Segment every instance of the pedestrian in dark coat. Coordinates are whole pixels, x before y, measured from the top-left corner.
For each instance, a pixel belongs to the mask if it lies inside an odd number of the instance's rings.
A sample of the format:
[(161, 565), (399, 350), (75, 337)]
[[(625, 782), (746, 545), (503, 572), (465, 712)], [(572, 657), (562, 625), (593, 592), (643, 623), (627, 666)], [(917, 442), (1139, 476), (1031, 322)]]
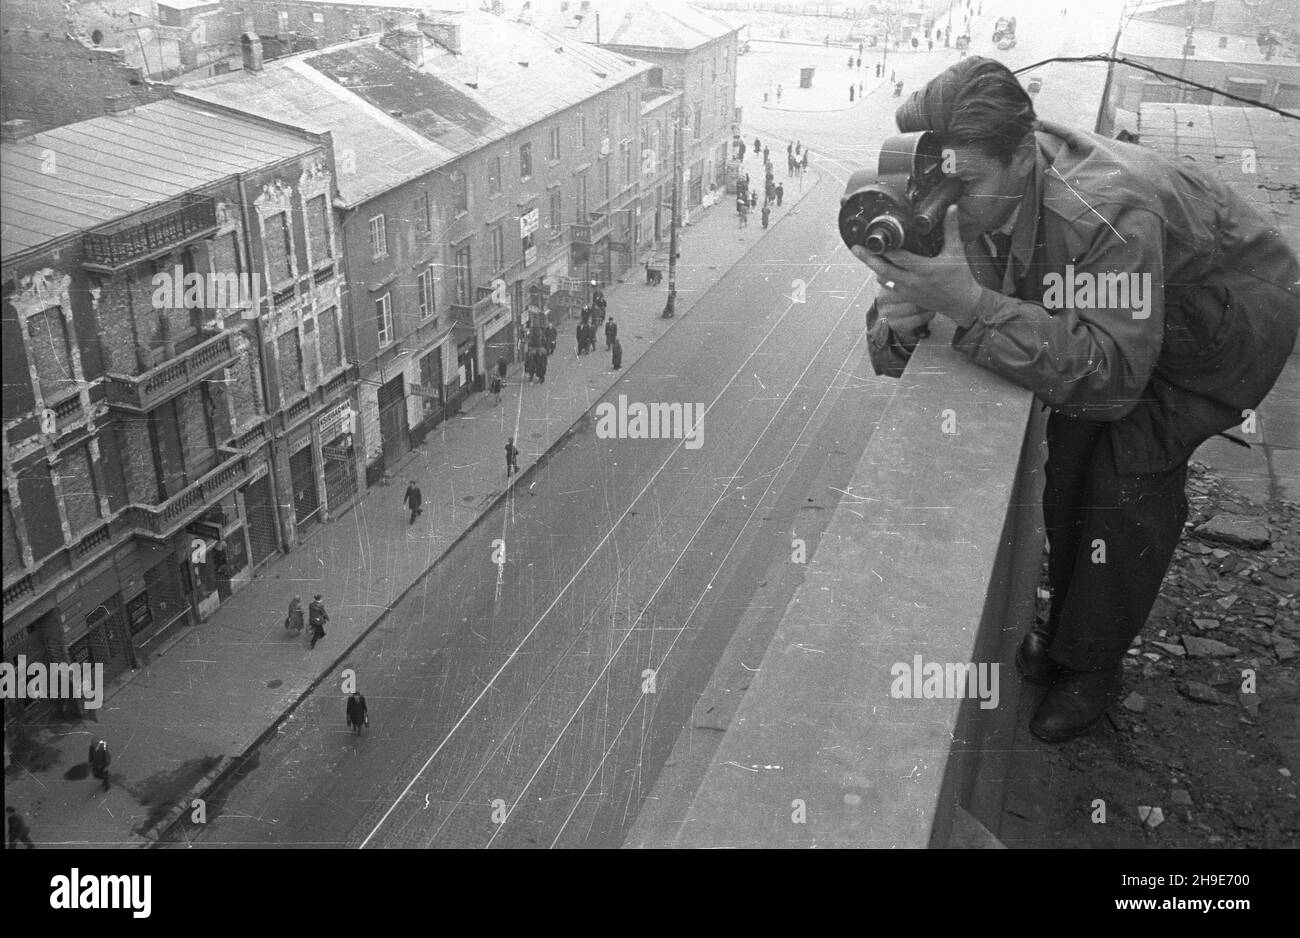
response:
[(94, 778), (102, 780), (103, 790), (107, 791), (110, 787), (108, 768), (111, 761), (111, 757), (105, 741), (101, 739), (93, 742), (90, 747), (88, 759)]
[(622, 347), (619, 341), (615, 338), (612, 349), (612, 365), (614, 370), (620, 369), (622, 361)]
[(324, 624), (330, 618), (322, 601), (322, 594), (316, 594), (309, 606), (308, 617), (311, 634), (310, 647), (313, 649), (318, 640), (326, 635)]
[(801, 164), (801, 171), (806, 171), (808, 164), (809, 151), (805, 150), (802, 157)]
[(746, 151), (746, 144), (742, 141), (739, 145), (739, 160), (743, 161), (745, 157)]
[(756, 154), (761, 154), (762, 148), (760, 139), (756, 137), (754, 143), (754, 150)]
[(764, 203), (761, 213), (762, 228), (766, 229), (768, 227), (771, 209), (767, 203)]
[(24, 843), (28, 849), (33, 849), (34, 845), (30, 836), (30, 831), (25, 821), (13, 806), (6, 806), (6, 810), (8, 830), (8, 844), (10, 849), (15, 849), (19, 842)]
[(776, 203), (779, 208), (782, 204), (784, 190), (783, 183), (778, 183), (775, 190), (776, 196)]
[(409, 509), (410, 515), (408, 523), (413, 525), (416, 519), (422, 512), (421, 504), (423, 495), (413, 479), (409, 484), (404, 494), (403, 505)]
[(577, 354), (580, 356), (585, 353), (585, 322), (580, 322), (576, 328)]
[(499, 356), (497, 360), (497, 371), (500, 378), (504, 380), (506, 378), (508, 365), (507, 361), (503, 356)]
[(548, 354), (553, 354), (555, 350), (557, 342), (557, 328), (553, 325), (548, 323), (545, 328), (545, 333), (548, 350)]
[(545, 382), (549, 359), (542, 349), (537, 349), (535, 368), (541, 383)]
[(514, 438), (508, 438), (505, 449), (507, 464), (507, 479), (514, 472), (518, 472), (519, 468), (517, 460), (518, 454), (518, 450), (514, 443)]
[(493, 374), (490, 386), (490, 390), (494, 397), (494, 406), (499, 404), (502, 388), (502, 382), (499, 375)]
[(617, 336), (617, 325), (612, 317), (605, 323), (605, 334), (607, 346), (607, 351), (612, 349), (612, 346)]
[(851, 83), (849, 91), (849, 98), (850, 102), (853, 102), (855, 98), (855, 88)]
[(302, 606), (300, 597), (296, 596), (291, 600), (285, 622), (285, 629), (296, 634), (301, 634), (305, 624), (304, 613)]
[(750, 193), (750, 204), (751, 208), (756, 208), (758, 203), (758, 195), (756, 190)]
[(368, 726), (368, 710), (365, 698), (355, 690), (346, 700), (346, 723), (356, 734), (360, 735), (364, 726)]

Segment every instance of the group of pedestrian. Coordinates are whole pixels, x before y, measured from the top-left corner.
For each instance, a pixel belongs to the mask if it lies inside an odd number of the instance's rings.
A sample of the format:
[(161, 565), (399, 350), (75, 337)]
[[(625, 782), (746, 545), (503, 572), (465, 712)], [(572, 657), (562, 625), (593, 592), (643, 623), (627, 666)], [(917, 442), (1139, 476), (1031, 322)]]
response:
[[(801, 142), (797, 141), (792, 145), (787, 144), (787, 176), (800, 176), (808, 167), (808, 150), (802, 147)], [(778, 207), (783, 196), (783, 187), (778, 186)]]
[[(322, 600), (322, 594), (315, 594), (313, 601), (309, 605), (307, 616), (307, 624), (310, 629), (310, 647), (314, 649), (316, 643), (326, 635), (324, 624), (330, 619)], [(285, 623), (285, 628), (296, 635), (301, 634), (304, 627), (304, 617), (300, 596), (295, 596), (291, 601)], [(414, 506), (411, 510), (411, 524), (419, 514), (420, 492), (413, 481), (403, 502), (410, 505), (413, 500)], [(416, 489), (412, 499), (411, 488)]]

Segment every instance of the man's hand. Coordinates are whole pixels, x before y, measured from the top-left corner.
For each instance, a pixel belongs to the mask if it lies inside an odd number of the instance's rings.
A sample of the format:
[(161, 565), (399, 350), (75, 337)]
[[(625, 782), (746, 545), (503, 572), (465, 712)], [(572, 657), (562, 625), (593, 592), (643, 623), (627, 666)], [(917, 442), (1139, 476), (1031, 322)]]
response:
[(936, 315), (935, 311), (922, 310), (915, 304), (900, 299), (896, 290), (882, 285), (876, 297), (876, 306), (879, 317), (888, 322), (890, 328), (897, 334), (909, 342), (914, 342), (923, 332), (928, 331), (928, 324)]
[[(901, 302), (911, 304), (920, 309), (944, 314), (961, 326), (971, 325), (982, 290), (970, 269), (960, 235), (956, 207), (951, 205), (945, 218), (944, 246), (940, 254), (931, 258), (900, 250), (875, 257), (859, 246), (851, 251), (875, 273), (884, 288)], [(882, 307), (881, 314), (887, 315)]]

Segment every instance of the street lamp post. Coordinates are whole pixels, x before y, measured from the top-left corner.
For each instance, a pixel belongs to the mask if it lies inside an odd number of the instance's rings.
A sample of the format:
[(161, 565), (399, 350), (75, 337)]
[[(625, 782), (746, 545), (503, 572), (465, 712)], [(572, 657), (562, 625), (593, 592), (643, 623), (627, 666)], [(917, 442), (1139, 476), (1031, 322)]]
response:
[(680, 184), (682, 172), (682, 146), (681, 142), (682, 106), (680, 98), (674, 120), (674, 155), (671, 216), (670, 222), (669, 271), (668, 297), (661, 318), (673, 318), (675, 314), (676, 284), (676, 273), (678, 249), (678, 235), (680, 204)]

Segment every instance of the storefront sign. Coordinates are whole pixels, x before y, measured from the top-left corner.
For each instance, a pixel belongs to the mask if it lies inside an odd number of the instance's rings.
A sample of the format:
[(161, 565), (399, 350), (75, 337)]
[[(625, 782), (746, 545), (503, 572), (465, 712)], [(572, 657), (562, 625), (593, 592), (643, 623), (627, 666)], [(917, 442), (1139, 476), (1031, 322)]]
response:
[(409, 387), (410, 393), (425, 398), (441, 401), (441, 395), (438, 389), (428, 387), (424, 385), (412, 383)]
[(538, 230), (539, 226), (539, 211), (536, 207), (520, 216), (520, 237), (524, 238)]
[(350, 462), (352, 458), (351, 453), (351, 448), (347, 446), (322, 446), (321, 451), (323, 457), (327, 460), (331, 460), (343, 462)]
[(324, 440), (331, 440), (343, 433), (354, 433), (353, 419), (354, 415), (350, 405), (350, 401), (345, 400), (334, 406), (320, 417), (318, 422), (320, 438)]
[(524, 264), (525, 268), (530, 267), (537, 262), (537, 249), (533, 246), (528, 246), (524, 252)]

